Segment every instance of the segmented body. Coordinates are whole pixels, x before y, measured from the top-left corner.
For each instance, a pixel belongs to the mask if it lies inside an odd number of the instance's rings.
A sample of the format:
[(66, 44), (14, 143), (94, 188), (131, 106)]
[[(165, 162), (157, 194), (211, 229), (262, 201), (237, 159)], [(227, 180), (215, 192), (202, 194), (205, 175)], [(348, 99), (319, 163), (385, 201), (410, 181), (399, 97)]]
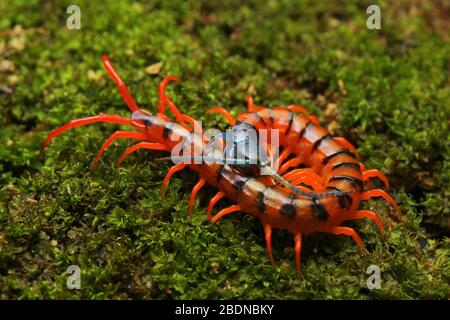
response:
[[(373, 212), (366, 210), (358, 210), (360, 201), (379, 196), (383, 197), (399, 209), (390, 196), (380, 189), (364, 191), (364, 184), (370, 177), (380, 177), (387, 185), (387, 179), (378, 171), (365, 169), (355, 156), (356, 150), (342, 138), (332, 138), (324, 128), (320, 127), (314, 117), (298, 114), (293, 111), (306, 112), (300, 107), (277, 108), (271, 109), (254, 106), (250, 98), (248, 112), (238, 115), (239, 124), (243, 123), (256, 129), (279, 130), (282, 150), (279, 160), (280, 169), (278, 173), (295, 186), (313, 195), (306, 196), (296, 193), (266, 176), (245, 174), (238, 168), (226, 164), (212, 163), (179, 163), (171, 168), (163, 182), (163, 192), (170, 178), (174, 173), (187, 167), (199, 173), (200, 180), (193, 189), (190, 200), (190, 214), (197, 193), (206, 183), (217, 188), (218, 192), (211, 200), (207, 210), (208, 218), (214, 223), (231, 212), (242, 211), (258, 218), (263, 223), (269, 257), (273, 263), (271, 244), (272, 228), (287, 230), (294, 234), (297, 268), (299, 272), (302, 234), (317, 232), (350, 235), (364, 252), (362, 241), (353, 229), (341, 226), (342, 221), (355, 219), (368, 218), (376, 222), (383, 232), (383, 228), (380, 218)], [(120, 92), (127, 105), (134, 114), (142, 114), (146, 117), (125, 118), (115, 115), (101, 115), (72, 121), (50, 133), (43, 145), (45, 147), (52, 139), (71, 128), (97, 122), (103, 122), (132, 125), (137, 131), (131, 132), (117, 131), (103, 144), (94, 162), (94, 166), (105, 149), (118, 138), (131, 138), (143, 141), (130, 148), (119, 159), (119, 163), (130, 153), (143, 148), (147, 149), (171, 151), (181, 140), (197, 144), (197, 148), (204, 150), (209, 143), (203, 139), (193, 139), (188, 125), (196, 126), (196, 122), (191, 118), (181, 113), (164, 92), (167, 83), (178, 78), (168, 77), (160, 84), (158, 110), (158, 114), (154, 116), (147, 114), (138, 107), (125, 85), (106, 57), (104, 55), (104, 66), (118, 86)], [(224, 196), (236, 203), (212, 216), (213, 206)], [(216, 108), (212, 110), (224, 114), (232, 126), (237, 124), (225, 109)], [(176, 122), (164, 114), (166, 106), (175, 114)], [(301, 184), (310, 185), (310, 190)], [(298, 168), (301, 164), (308, 168)], [(288, 172), (289, 168), (297, 168)]]

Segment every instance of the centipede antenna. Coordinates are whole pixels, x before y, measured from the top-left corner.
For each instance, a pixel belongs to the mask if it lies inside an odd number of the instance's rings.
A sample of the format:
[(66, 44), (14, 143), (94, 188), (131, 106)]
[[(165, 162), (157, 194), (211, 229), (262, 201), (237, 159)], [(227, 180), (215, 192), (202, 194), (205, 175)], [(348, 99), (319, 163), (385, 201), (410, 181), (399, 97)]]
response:
[(163, 158), (159, 158), (153, 159), (156, 161), (167, 161), (171, 160), (171, 157), (161, 157)]

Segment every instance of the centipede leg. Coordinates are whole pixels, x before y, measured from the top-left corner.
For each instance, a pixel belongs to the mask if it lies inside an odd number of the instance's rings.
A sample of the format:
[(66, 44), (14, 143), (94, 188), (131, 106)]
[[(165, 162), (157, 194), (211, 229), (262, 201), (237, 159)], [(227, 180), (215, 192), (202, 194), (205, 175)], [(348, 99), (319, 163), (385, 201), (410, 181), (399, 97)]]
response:
[(207, 181), (207, 180), (203, 178), (202, 177), (194, 187), (191, 193), (190, 201), (189, 206), (189, 215), (192, 220), (192, 212), (193, 206), (197, 192), (204, 186)]
[(318, 119), (313, 115), (311, 115), (308, 117), (311, 122), (314, 122), (312, 123), (318, 126), (320, 126), (320, 123)]
[[(160, 83), (158, 89), (159, 94), (158, 99), (158, 113), (163, 114), (165, 114), (165, 104), (166, 100), (165, 91), (167, 86), (170, 81), (177, 81), (181, 79), (179, 77), (171, 76), (166, 76)], [(178, 111), (171, 110), (176, 116), (175, 112), (180, 113), (178, 109), (176, 107), (174, 108)]]
[(304, 183), (310, 185), (314, 190), (318, 190), (322, 188), (323, 188), (322, 178), (316, 174), (314, 172), (311, 168), (302, 168), (300, 169), (296, 169), (287, 173), (283, 177), (293, 185), (296, 186), (301, 183)]
[[(175, 116), (176, 120), (182, 125), (186, 122), (191, 124), (195, 130), (195, 131), (201, 135), (202, 135), (202, 129), (201, 127), (196, 120), (189, 116), (181, 113), (176, 105), (171, 101), (169, 97), (166, 96), (165, 99), (169, 108)], [(189, 129), (186, 125), (185, 128), (189, 130)]]
[(143, 133), (139, 132), (117, 131), (111, 135), (103, 144), (99, 150), (97, 155), (93, 162), (92, 161), (91, 169), (95, 169), (96, 166), (101, 156), (105, 149), (113, 143), (116, 139), (121, 138), (130, 138), (140, 140), (145, 140), (147, 137), (147, 135)]
[(321, 181), (322, 181), (322, 178), (318, 175), (315, 172), (312, 168), (300, 168), (291, 171), (282, 176), (284, 177), (283, 178), (289, 181), (291, 181), (300, 177), (304, 176), (314, 180)]
[(274, 169), (276, 170), (280, 169), (279, 168), (289, 156), (291, 153), (291, 151), (287, 148), (285, 149), (284, 149), (276, 160), (274, 165)]
[(298, 157), (296, 158), (291, 159), (282, 165), (278, 171), (278, 174), (282, 175), (287, 170), (292, 167), (296, 166), (302, 163), (302, 158)]
[(389, 188), (389, 183), (387, 177), (380, 171), (375, 169), (371, 169), (362, 172), (363, 176), (363, 180), (366, 182), (367, 181), (371, 178), (375, 177), (381, 180), (384, 184), (386, 188)]
[(181, 117), (182, 120), (187, 122), (191, 124), (196, 132), (201, 136), (203, 136), (203, 138), (207, 138), (204, 136), (203, 135), (203, 131), (201, 125), (199, 125), (198, 121), (197, 121), (193, 118), (189, 116), (183, 114)]
[(361, 219), (362, 219), (366, 218), (371, 220), (376, 223), (376, 224), (379, 228), (382, 234), (386, 234), (385, 233), (384, 227), (382, 221), (379, 216), (375, 213), (369, 210), (359, 210), (349, 215), (348, 220)]
[(216, 107), (217, 108), (212, 108), (207, 111), (209, 113), (219, 113), (223, 115), (229, 124), (234, 125), (235, 125), (236, 121), (232, 115), (226, 110), (224, 108)]
[(265, 236), (266, 247), (269, 258), (272, 265), (274, 265), (275, 264), (272, 252), (271, 238), (272, 234), (272, 229), (271, 225), (267, 223), (263, 223), (264, 230)]
[(247, 111), (249, 112), (253, 112), (254, 110), (254, 100), (252, 96), (248, 96), (247, 99)]
[(41, 147), (41, 153), (45, 147), (50, 143), (50, 141), (63, 133), (68, 130), (72, 128), (78, 127), (94, 123), (100, 123), (98, 122), (107, 123), (130, 125), (132, 124), (132, 120), (117, 115), (113, 115), (105, 114), (101, 113), (100, 115), (94, 116), (78, 119), (73, 120), (66, 124), (61, 126), (53, 131), (48, 135), (46, 139), (43, 143)]
[(232, 205), (232, 206), (222, 209), (218, 214), (213, 217), (212, 216), (211, 222), (214, 223), (221, 219), (224, 216), (231, 213), (242, 210), (240, 206), (238, 205)]
[(304, 114), (308, 116), (310, 116), (311, 115), (307, 109), (303, 107), (296, 105), (291, 105), (285, 108), (289, 110), (290, 111)]
[(109, 59), (106, 55), (103, 55), (102, 58), (104, 67), (110, 76), (116, 84), (123, 99), (127, 105), (129, 109), (133, 112), (140, 110), (125, 84), (117, 72), (113, 67)]
[(140, 149), (148, 149), (155, 150), (168, 151), (166, 145), (158, 143), (145, 142), (141, 142), (127, 149), (117, 161), (117, 165), (120, 165), (127, 155)]
[(302, 237), (300, 233), (295, 233), (294, 236), (295, 249), (296, 259), (296, 265), (297, 275), (299, 278), (300, 274), (300, 270), (301, 254), (302, 241)]
[(164, 199), (165, 195), (165, 191), (168, 183), (171, 177), (177, 172), (183, 170), (186, 166), (187, 165), (183, 163), (179, 163), (171, 167), (165, 177), (162, 184), (161, 195), (162, 199)]
[(250, 112), (257, 112), (262, 109), (261, 107), (257, 106), (255, 106), (253, 97), (252, 96), (248, 96), (247, 99), (247, 111)]
[[(315, 180), (310, 179), (307, 177), (301, 177), (299, 178), (294, 180), (289, 183), (294, 186), (299, 187), (299, 184), (303, 183), (308, 185), (314, 190), (320, 190), (324, 188), (324, 185), (319, 182)], [(309, 192), (311, 191), (307, 189), (305, 191)]]
[(166, 102), (169, 109), (174, 114), (177, 121), (179, 121), (182, 115), (182, 114), (179, 110), (177, 106), (171, 101), (169, 97), (165, 96), (164, 97), (164, 101)]
[(339, 143), (344, 147), (348, 149), (354, 153), (359, 160), (360, 158), (360, 156), (358, 152), (354, 146), (353, 144), (352, 144), (346, 139), (342, 137), (333, 137), (333, 139)]
[(337, 227), (333, 227), (330, 232), (333, 234), (338, 235), (347, 235), (352, 237), (359, 247), (362, 254), (365, 254), (365, 249), (363, 243), (361, 239), (354, 229), (348, 227), (336, 226)]
[(225, 196), (225, 193), (221, 191), (218, 191), (215, 196), (212, 198), (211, 199), (207, 209), (207, 216), (209, 221), (213, 220), (212, 219), (212, 211), (215, 204), (221, 199)]
[(320, 124), (318, 120), (315, 116), (310, 114), (308, 110), (307, 110), (303, 107), (296, 105), (291, 105), (287, 107), (287, 109), (293, 112), (297, 112), (306, 115), (311, 122), (318, 126), (320, 126)]
[(380, 189), (373, 189), (361, 193), (360, 198), (361, 202), (375, 197), (381, 197), (393, 205), (396, 209), (397, 213), (397, 217), (401, 217), (401, 211), (398, 205), (397, 204), (390, 195), (387, 194), (384, 190)]

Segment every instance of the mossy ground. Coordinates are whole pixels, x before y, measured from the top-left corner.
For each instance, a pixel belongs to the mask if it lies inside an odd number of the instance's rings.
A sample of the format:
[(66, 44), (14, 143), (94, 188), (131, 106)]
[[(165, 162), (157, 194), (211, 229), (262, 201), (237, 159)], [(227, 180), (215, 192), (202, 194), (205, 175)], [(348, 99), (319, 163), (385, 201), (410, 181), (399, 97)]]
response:
[[(366, 29), (366, 8), (377, 1), (340, 2), (322, 1), (165, 1), (160, 3), (139, 1), (77, 2), (81, 9), (81, 30), (66, 29), (66, 8), (74, 1), (30, 1), (8, 0), (0, 3), (0, 124), (0, 298), (171, 299), (191, 298), (286, 299), (393, 298), (448, 299), (449, 290), (449, 154), (450, 48), (446, 2), (381, 1), (382, 30)], [(374, 225), (368, 221), (351, 222), (363, 238), (369, 253), (362, 257), (353, 242), (345, 236), (313, 235), (304, 238), (301, 279), (296, 278), (292, 236), (284, 231), (275, 231), (273, 241), (276, 266), (269, 265), (261, 226), (256, 219), (236, 213), (213, 225), (207, 223), (205, 208), (214, 190), (202, 191), (191, 222), (187, 213), (189, 193), (197, 179), (193, 172), (182, 172), (171, 181), (165, 201), (160, 200), (160, 186), (169, 164), (154, 161), (163, 153), (142, 151), (128, 158), (120, 169), (113, 162), (130, 142), (121, 141), (107, 151), (94, 173), (88, 169), (101, 143), (119, 126), (93, 125), (73, 130), (53, 141), (41, 160), (38, 148), (50, 130), (70, 120), (104, 112), (129, 116), (115, 86), (101, 66), (101, 55), (107, 53), (139, 103), (149, 110), (156, 111), (157, 85), (164, 75), (179, 75), (184, 81), (170, 86), (168, 93), (184, 112), (204, 121), (204, 127), (226, 128), (221, 118), (204, 114), (207, 108), (222, 105), (235, 115), (245, 109), (244, 96), (254, 94), (257, 103), (271, 106), (295, 103), (308, 107), (332, 132), (346, 137), (357, 146), (367, 167), (386, 172), (405, 216), (399, 224), (388, 217), (392, 209), (385, 201), (373, 200), (364, 205), (382, 215), (388, 233), (383, 241)], [(66, 268), (73, 264), (81, 266), (82, 287), (79, 291), (66, 289)], [(366, 268), (373, 263), (382, 268), (381, 290), (366, 289)], [(148, 75), (145, 68), (160, 61), (165, 63), (159, 75)]]

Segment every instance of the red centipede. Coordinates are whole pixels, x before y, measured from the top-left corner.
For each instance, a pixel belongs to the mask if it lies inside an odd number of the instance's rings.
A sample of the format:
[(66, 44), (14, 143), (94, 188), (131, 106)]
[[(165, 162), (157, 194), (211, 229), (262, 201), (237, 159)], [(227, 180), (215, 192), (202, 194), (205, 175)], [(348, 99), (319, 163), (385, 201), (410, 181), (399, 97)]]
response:
[[(173, 174), (187, 167), (198, 173), (201, 178), (193, 188), (190, 198), (189, 214), (191, 215), (196, 194), (206, 183), (219, 190), (211, 199), (207, 209), (208, 218), (213, 224), (230, 213), (242, 211), (258, 218), (263, 225), (267, 250), (270, 261), (274, 263), (271, 242), (272, 229), (282, 229), (293, 233), (296, 258), (297, 275), (300, 271), (300, 255), (302, 243), (302, 235), (317, 232), (325, 232), (337, 235), (346, 235), (352, 237), (364, 254), (365, 250), (361, 239), (354, 229), (341, 225), (343, 221), (367, 218), (375, 222), (384, 234), (383, 223), (377, 214), (368, 210), (358, 210), (360, 202), (376, 197), (382, 197), (393, 205), (399, 215), (400, 209), (394, 200), (382, 189), (365, 190), (368, 181), (375, 177), (384, 182), (385, 186), (389, 187), (388, 181), (384, 174), (377, 170), (367, 170), (359, 160), (359, 155), (355, 147), (342, 137), (332, 137), (305, 108), (294, 105), (283, 107), (267, 108), (254, 105), (252, 98), (248, 98), (248, 110), (238, 116), (236, 121), (224, 108), (214, 108), (209, 111), (222, 113), (237, 132), (242, 132), (248, 129), (261, 130), (278, 130), (280, 139), (280, 155), (276, 161), (277, 172), (274, 177), (255, 174), (242, 166), (213, 162), (180, 162), (171, 167), (162, 183), (162, 197), (169, 181)], [(193, 128), (202, 135), (201, 129), (193, 118), (181, 113), (177, 107), (164, 92), (169, 82), (179, 80), (178, 77), (168, 76), (159, 84), (158, 111), (157, 115), (152, 115), (139, 107), (107, 57), (103, 55), (103, 65), (116, 84), (123, 99), (133, 115), (131, 118), (102, 113), (96, 116), (73, 120), (51, 132), (42, 145), (42, 149), (49, 145), (50, 141), (71, 128), (99, 122), (132, 126), (137, 131), (116, 131), (103, 144), (93, 162), (94, 168), (102, 154), (116, 139), (129, 138), (140, 141), (126, 150), (118, 160), (120, 164), (127, 155), (141, 149), (160, 150), (171, 152), (180, 142), (194, 144), (202, 151), (209, 145), (205, 139), (192, 139)], [(213, 215), (213, 208), (224, 196), (235, 203)], [(168, 116), (165, 111), (166, 107), (174, 114), (175, 121)]]

